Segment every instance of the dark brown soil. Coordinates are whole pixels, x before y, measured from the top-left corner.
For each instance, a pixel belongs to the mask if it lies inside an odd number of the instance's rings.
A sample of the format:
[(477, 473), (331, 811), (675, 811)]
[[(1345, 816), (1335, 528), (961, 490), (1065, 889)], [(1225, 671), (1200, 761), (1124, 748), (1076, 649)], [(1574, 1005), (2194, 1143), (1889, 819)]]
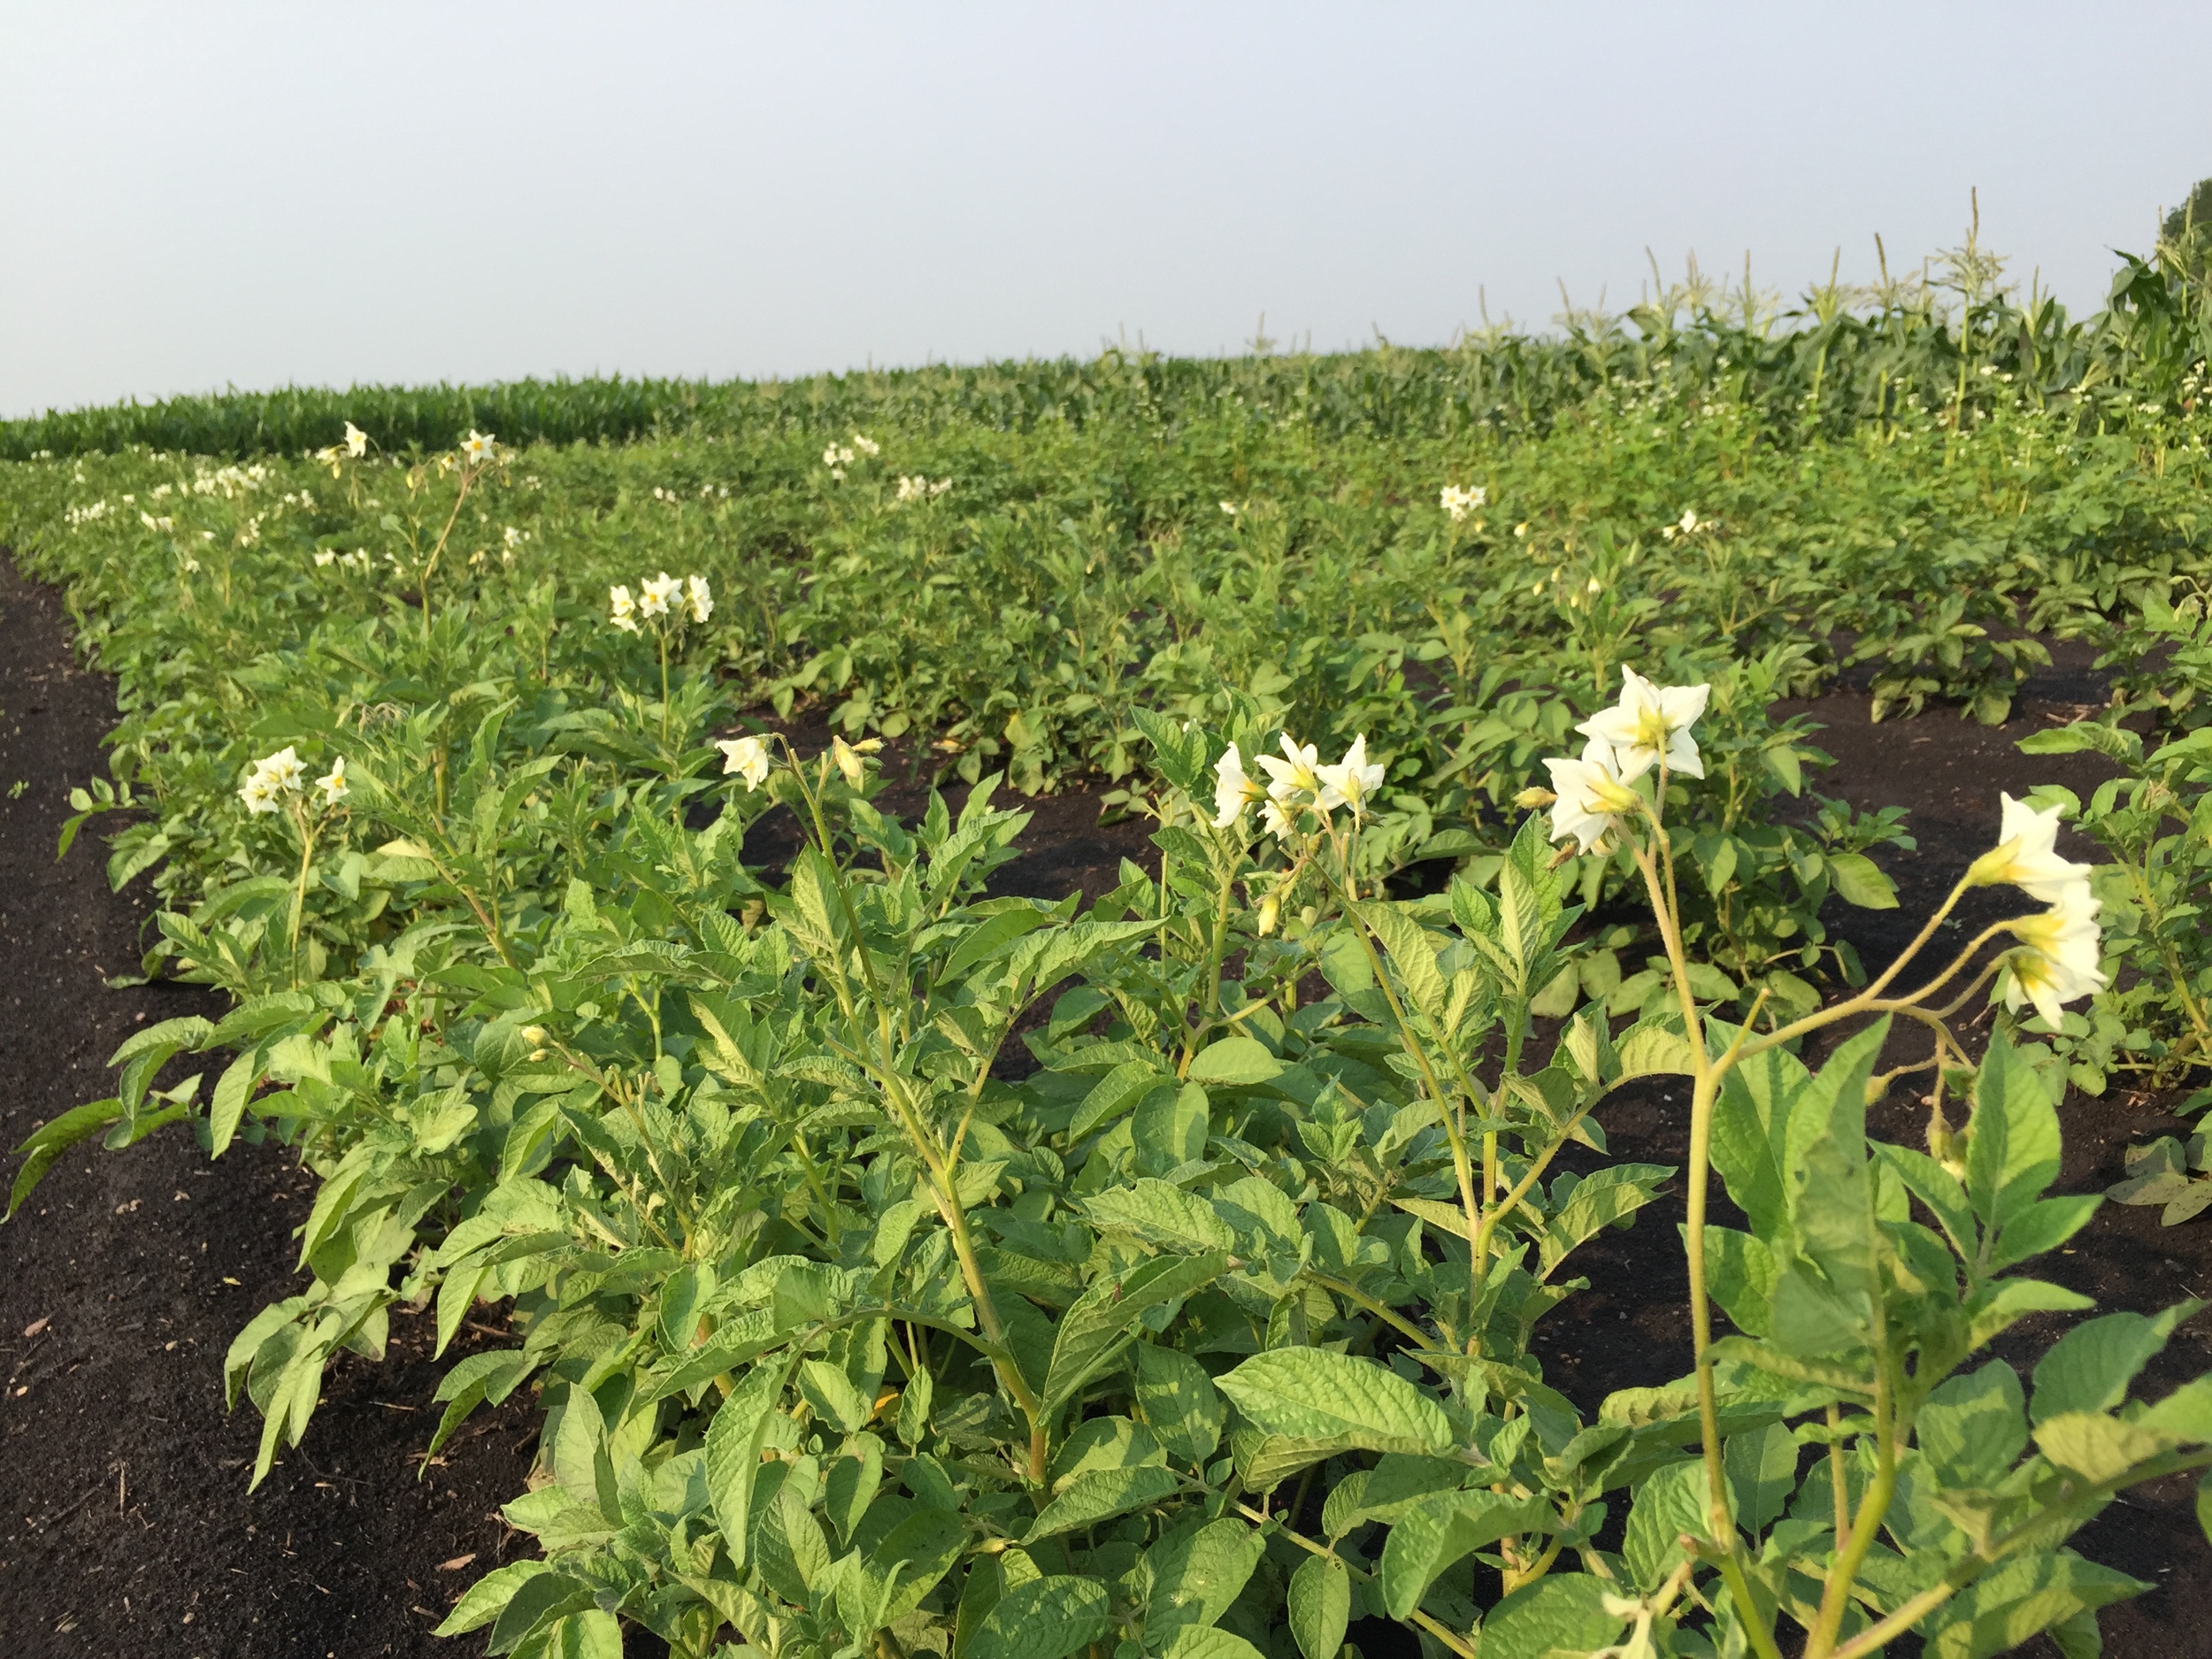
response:
[[(161, 1138), (119, 1158), (90, 1148), (60, 1164), (0, 1243), (0, 1655), (344, 1656), (436, 1652), (425, 1635), (465, 1580), (507, 1547), (496, 1505), (521, 1489), (535, 1431), (526, 1400), (489, 1415), (420, 1484), (413, 1479), (437, 1376), (419, 1321), (397, 1317), (390, 1356), (335, 1366), (308, 1440), (252, 1497), (244, 1491), (259, 1421), (222, 1413), (222, 1349), (254, 1310), (296, 1287), (288, 1235), (306, 1216), (311, 1187), (274, 1147), (238, 1147), (213, 1165), (183, 1139)], [(0, 1135), (17, 1141), (36, 1124), (106, 1090), (105, 1056), (137, 1025), (209, 1006), (180, 987), (103, 988), (135, 964), (144, 900), (108, 894), (91, 837), (58, 867), (51, 856), (69, 786), (99, 767), (99, 739), (112, 719), (111, 685), (73, 664), (59, 605), (0, 561), (0, 958), (18, 967), (0, 992)], [(1807, 705), (1838, 764), (1812, 786), (1862, 807), (1907, 806), (1917, 851), (1883, 857), (1901, 891), (1896, 912), (1832, 911), (1829, 918), (1878, 971), (1995, 833), (1999, 793), (2057, 781), (2085, 792), (2103, 776), (2093, 759), (2021, 757), (2017, 739), (2102, 703), (2085, 655), (2060, 649), (2001, 728), (1982, 728), (1943, 710), (1873, 726), (1863, 692), (1840, 691)], [(1672, 1233), (1682, 1215), (1678, 1190), (1630, 1232), (1594, 1240), (1576, 1259), (1593, 1282), (1540, 1325), (1538, 1348), (1550, 1379), (1587, 1409), (1614, 1388), (1671, 1379), (1690, 1368), (1686, 1301)], [(2078, 1548), (2159, 1587), (2102, 1614), (2108, 1654), (2212, 1655), (2212, 1601), (2187, 1479), (2131, 1494), (2080, 1535)], [(2041, 1271), (2116, 1309), (2152, 1310), (2212, 1288), (2212, 1221), (2162, 1231), (2154, 1210), (2113, 1207)], [(994, 891), (1045, 896), (1110, 889), (1124, 856), (1149, 861), (1142, 821), (1100, 826), (1097, 795), (1076, 791), (1018, 804), (1034, 815)], [(2096, 1192), (2118, 1179), (2125, 1145), (2176, 1128), (2164, 1098), (2069, 1099), (2064, 1190)], [(1656, 1082), (1623, 1091), (1602, 1114), (1615, 1157), (1681, 1163), (1687, 1093)], [(2212, 1317), (2186, 1325), (2148, 1372), (2154, 1390), (2212, 1368)], [(1902, 1086), (1873, 1115), (1877, 1133), (1916, 1141), (1924, 1115)], [(776, 815), (755, 828), (747, 856), (773, 864), (796, 850), (796, 826)], [(2017, 1326), (1999, 1351), (2024, 1372), (2058, 1332), (2048, 1319)], [(920, 787), (895, 780), (879, 804), (910, 815), (924, 803)], [(2004, 914), (2002, 895), (1977, 894), (1964, 928)]]

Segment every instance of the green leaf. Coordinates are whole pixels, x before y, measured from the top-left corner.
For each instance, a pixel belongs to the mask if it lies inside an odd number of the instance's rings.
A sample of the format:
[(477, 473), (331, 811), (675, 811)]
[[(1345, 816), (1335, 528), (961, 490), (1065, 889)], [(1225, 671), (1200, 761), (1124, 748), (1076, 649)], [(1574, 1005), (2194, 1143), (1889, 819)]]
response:
[[(1725, 1470), (1738, 1520), (1755, 1535), (1763, 1532), (1783, 1514), (1795, 1486), (1800, 1448), (1791, 1431), (1778, 1423), (1728, 1437), (1724, 1446)], [(1703, 1532), (1706, 1529), (1701, 1514), (1694, 1531)]]
[(1188, 1082), (1179, 1091), (1155, 1090), (1141, 1100), (1132, 1122), (1132, 1137), (1142, 1168), (1148, 1174), (1166, 1173), (1202, 1156), (1210, 1126), (1209, 1102), (1203, 1087)]
[(2141, 1593), (2151, 1586), (2063, 1550), (2003, 1563), (1971, 1585), (1927, 1623), (1924, 1652), (1930, 1659), (1980, 1659), (2015, 1649), (2043, 1631), (2085, 1612)]
[(1217, 1446), (1226, 1409), (1211, 1378), (1195, 1360), (1178, 1350), (1148, 1343), (1137, 1348), (1137, 1405), (1145, 1421), (1168, 1455), (1194, 1464), (1211, 1458)]
[(1063, 1316), (1056, 1328), (1042, 1404), (1047, 1412), (1056, 1411), (1124, 1348), (1137, 1321), (1149, 1310), (1184, 1299), (1225, 1271), (1228, 1257), (1218, 1251), (1198, 1256), (1160, 1257), (1141, 1263), (1123, 1276), (1106, 1275), (1094, 1281)]
[(1284, 1067), (1263, 1044), (1250, 1037), (1234, 1036), (1215, 1041), (1196, 1054), (1187, 1074), (1187, 1081), (1228, 1087), (1249, 1087), (1279, 1076)]
[(1935, 1477), (1946, 1486), (1992, 1487), (2025, 1449), (2028, 1435), (2022, 1386), (2016, 1371), (2003, 1361), (1992, 1361), (1973, 1372), (1955, 1375), (1933, 1390), (1915, 1420), (1915, 1440)]
[(1034, 1544), (1064, 1532), (1096, 1524), (1171, 1496), (1179, 1487), (1179, 1479), (1171, 1469), (1156, 1464), (1089, 1471), (1077, 1476), (1039, 1515), (1023, 1541)]
[(1384, 901), (1358, 904), (1356, 914), (1384, 944), (1409, 1001), (1430, 1020), (1440, 1022), (1448, 995), (1448, 987), (1437, 963), (1436, 942), (1418, 923), (1398, 906)]
[(1329, 1494), (1323, 1509), (1324, 1534), (1333, 1541), (1361, 1525), (1371, 1521), (1395, 1523), (1420, 1500), (1438, 1492), (1459, 1489), (1471, 1471), (1468, 1466), (1454, 1460), (1386, 1454), (1372, 1470), (1357, 1470), (1346, 1476)]
[(1826, 860), (1835, 892), (1850, 904), (1861, 908), (1886, 910), (1897, 908), (1898, 902), (1895, 887), (1887, 876), (1864, 854), (1845, 852), (1827, 854)]
[(2073, 1411), (2050, 1417), (2036, 1425), (2035, 1438), (2038, 1448), (2054, 1463), (2096, 1484), (2109, 1480), (2172, 1448), (2175, 1437), (2095, 1411)]
[(870, 1558), (869, 1570), (886, 1588), (877, 1615), (885, 1624), (895, 1623), (910, 1614), (924, 1597), (958, 1561), (967, 1541), (967, 1533), (955, 1515), (926, 1508), (910, 1514), (882, 1538)]
[(1207, 1202), (1164, 1181), (1146, 1177), (1131, 1187), (1110, 1188), (1084, 1201), (1087, 1217), (1100, 1229), (1127, 1231), (1155, 1245), (1190, 1251), (1230, 1251), (1235, 1245), (1234, 1233)]
[(580, 1503), (595, 1504), (611, 1525), (621, 1525), (623, 1517), (607, 1440), (607, 1428), (595, 1397), (582, 1386), (571, 1386), (567, 1392), (554, 1440), (553, 1467), (557, 1483)]
[(2031, 1416), (2037, 1425), (2062, 1413), (2107, 1411), (2121, 1404), (2134, 1377), (2166, 1344), (2175, 1326), (2205, 1305), (2193, 1297), (2151, 1317), (2122, 1311), (2085, 1321), (2063, 1334), (2035, 1367)]
[(1187, 1625), (1179, 1628), (1164, 1652), (1164, 1659), (1267, 1659), (1259, 1650), (1243, 1638), (1217, 1628)]
[(211, 1157), (219, 1156), (232, 1142), (253, 1090), (260, 1079), (264, 1057), (258, 1048), (250, 1048), (239, 1054), (218, 1080), (211, 1099), (209, 1123)]
[(2000, 1032), (1993, 1033), (1977, 1079), (1967, 1159), (1967, 1189), (1970, 1201), (1986, 1233), (1996, 1233), (2027, 1212), (2059, 1173), (2061, 1141), (2057, 1116), (2034, 1068)]
[(555, 1571), (542, 1559), (512, 1563), (495, 1569), (469, 1586), (445, 1619), (431, 1634), (443, 1638), (472, 1632), (496, 1619), (525, 1583)]
[(1333, 1556), (1309, 1556), (1293, 1573), (1286, 1590), (1286, 1610), (1291, 1631), (1305, 1659), (1339, 1659), (1349, 1619), (1351, 1584), (1345, 1564)]
[(705, 1444), (708, 1491), (715, 1518), (734, 1566), (744, 1567), (749, 1528), (751, 1498), (769, 1419), (780, 1402), (785, 1379), (780, 1366), (763, 1365), (749, 1372), (719, 1407), (709, 1428)]
[(1225, 1518), (1185, 1525), (1154, 1544), (1145, 1555), (1153, 1577), (1146, 1618), (1147, 1636), (1156, 1643), (1181, 1628), (1210, 1626), (1223, 1616), (1244, 1589), (1264, 1551), (1263, 1540), (1254, 1529), (1237, 1520)]
[(72, 1147), (105, 1129), (123, 1116), (120, 1099), (111, 1098), (79, 1106), (41, 1125), (15, 1149), (25, 1160), (12, 1184), (7, 1211), (0, 1221), (10, 1220), (56, 1161)]
[(543, 1659), (623, 1659), (623, 1644), (619, 1623), (612, 1614), (595, 1608), (567, 1614), (548, 1630), (542, 1652)]
[(1591, 1574), (1554, 1572), (1504, 1598), (1483, 1618), (1481, 1659), (1542, 1659), (1556, 1651), (1582, 1655), (1613, 1643), (1624, 1625), (1624, 1619), (1604, 1609), (1609, 1586)]
[[(1709, 1534), (1707, 1474), (1701, 1458), (1669, 1463), (1647, 1479), (1635, 1494), (1624, 1536), (1621, 1555), (1635, 1585), (1647, 1594), (1655, 1592), (1684, 1557), (1678, 1540), (1685, 1533), (1701, 1538)], [(1789, 1471), (1793, 1476), (1795, 1461), (1793, 1448)]]
[(1413, 1503), (1390, 1530), (1383, 1552), (1379, 1578), (1384, 1604), (1393, 1617), (1403, 1620), (1417, 1608), (1438, 1576), (1467, 1555), (1510, 1534), (1555, 1530), (1558, 1520), (1549, 1503), (1541, 1495), (1516, 1500), (1506, 1494), (1479, 1490), (1435, 1493)]
[(1110, 1625), (1110, 1599), (1106, 1585), (1098, 1579), (1071, 1575), (1048, 1575), (1009, 1587), (980, 1623), (965, 1650), (964, 1659), (1061, 1659), (1107, 1637)]
[(1332, 1443), (1344, 1449), (1363, 1448), (1379, 1452), (1446, 1453), (1455, 1444), (1448, 1422), (1440, 1406), (1394, 1371), (1371, 1362), (1322, 1349), (1297, 1348), (1257, 1354), (1217, 1380), (1218, 1388), (1262, 1433)]

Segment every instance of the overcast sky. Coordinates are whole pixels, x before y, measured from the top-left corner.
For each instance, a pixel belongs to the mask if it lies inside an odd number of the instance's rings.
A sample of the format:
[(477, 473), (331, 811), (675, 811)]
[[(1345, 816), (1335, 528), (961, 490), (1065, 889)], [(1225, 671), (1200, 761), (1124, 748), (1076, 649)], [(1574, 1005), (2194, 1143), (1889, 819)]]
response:
[(1978, 185), (1984, 238), (2082, 311), (2101, 303), (2114, 247), (2145, 248), (2157, 210), (2212, 169), (2212, 4), (821, 4), (120, 5), (0, 0), (0, 414), (217, 388), (615, 373), (721, 377), (1095, 350), (1115, 338), (1184, 354), (1236, 350), (1256, 331), (1325, 349), (1373, 339), (1441, 343), (1482, 312), (1548, 326), (1564, 285), (1577, 305), (1632, 302), (1655, 257), (1671, 277), (1686, 257), (1796, 293), (1841, 250), (1845, 276), (1870, 277), (1878, 231), (1896, 267), (1960, 239)]

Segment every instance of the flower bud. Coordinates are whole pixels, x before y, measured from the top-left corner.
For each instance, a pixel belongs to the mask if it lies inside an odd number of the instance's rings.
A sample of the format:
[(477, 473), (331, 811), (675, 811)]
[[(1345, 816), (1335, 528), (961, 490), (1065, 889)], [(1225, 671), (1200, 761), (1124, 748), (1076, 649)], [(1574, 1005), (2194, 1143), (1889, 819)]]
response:
[(1557, 798), (1553, 792), (1540, 786), (1532, 786), (1517, 793), (1513, 798), (1514, 806), (1525, 810), (1534, 810), (1547, 808), (1554, 804)]
[(860, 752), (841, 737), (833, 740), (832, 758), (850, 788), (858, 790), (864, 786), (864, 775)]
[(1271, 934), (1277, 924), (1279, 913), (1279, 896), (1271, 893), (1263, 899), (1258, 914), (1258, 931), (1261, 936), (1265, 937)]
[(550, 1042), (550, 1035), (542, 1025), (533, 1025), (523, 1028), (520, 1033), (523, 1040), (537, 1048), (543, 1048)]

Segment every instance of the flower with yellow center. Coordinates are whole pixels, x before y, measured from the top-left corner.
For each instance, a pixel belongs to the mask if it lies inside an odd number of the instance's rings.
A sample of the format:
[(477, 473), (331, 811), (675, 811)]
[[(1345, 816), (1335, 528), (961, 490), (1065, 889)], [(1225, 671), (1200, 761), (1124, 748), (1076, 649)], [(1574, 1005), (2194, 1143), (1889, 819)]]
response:
[(316, 781), (322, 796), (322, 804), (326, 808), (335, 807), (349, 795), (349, 787), (346, 780), (344, 757), (341, 756), (334, 758), (330, 771)]
[(672, 603), (681, 586), (680, 580), (664, 571), (655, 578), (641, 582), (639, 606), (640, 614), (647, 618), (669, 615)]
[(472, 429), (460, 445), (463, 456), (468, 463), (480, 465), (490, 462), (495, 457), (497, 449), (493, 434), (478, 432)]
[(764, 741), (757, 736), (747, 735), (737, 739), (718, 741), (717, 746), (725, 757), (724, 775), (738, 775), (744, 782), (749, 792), (755, 791), (765, 781), (771, 768), (770, 754)]
[(1214, 798), (1217, 814), (1213, 821), (1216, 828), (1226, 828), (1235, 822), (1248, 805), (1265, 798), (1266, 790), (1245, 772), (1238, 745), (1233, 742), (1215, 764), (1217, 781)]
[(615, 628), (634, 634), (638, 633), (637, 604), (626, 585), (615, 585), (610, 588), (611, 623)]
[(1317, 749), (1312, 745), (1300, 746), (1286, 732), (1279, 738), (1284, 758), (1267, 756), (1258, 757), (1258, 763), (1271, 777), (1267, 793), (1273, 801), (1284, 805), (1311, 805), (1325, 815), (1342, 800), (1320, 776)]
[(365, 455), (369, 436), (348, 419), (344, 424), (344, 445), (347, 455), (357, 459)]
[(1621, 700), (1576, 727), (1577, 732), (1611, 749), (1615, 770), (1623, 782), (1632, 781), (1660, 763), (1673, 772), (1702, 779), (1702, 763), (1689, 729), (1704, 712), (1710, 695), (1709, 685), (1660, 687), (1624, 664)]
[(1385, 767), (1367, 763), (1364, 733), (1356, 736), (1342, 760), (1335, 765), (1317, 768), (1317, 776), (1326, 789), (1351, 809), (1356, 818), (1363, 816), (1367, 803), (1384, 780)]
[(2108, 982), (2101, 967), (2101, 935), (2095, 918), (2099, 906), (2084, 880), (2062, 888), (2051, 910), (2009, 924), (2021, 946), (2006, 956), (1998, 990), (2008, 1010), (2016, 1010), (2024, 1001), (2032, 1004), (2039, 1016), (2055, 1029), (2059, 1025), (2063, 1003), (2092, 995)]
[(1552, 778), (1555, 798), (1551, 805), (1553, 841), (1572, 837), (1584, 854), (1608, 849), (1620, 817), (1639, 810), (1641, 800), (1619, 775), (1609, 745), (1594, 736), (1579, 759), (1548, 758), (1544, 763)]
[(2062, 808), (2055, 806), (2039, 811), (2006, 794), (2001, 795), (2001, 839), (1999, 846), (1977, 859), (1967, 874), (1969, 886), (2014, 884), (2041, 902), (2055, 904), (2068, 889), (2087, 879), (2091, 866), (2064, 859), (2055, 852), (2055, 838)]

